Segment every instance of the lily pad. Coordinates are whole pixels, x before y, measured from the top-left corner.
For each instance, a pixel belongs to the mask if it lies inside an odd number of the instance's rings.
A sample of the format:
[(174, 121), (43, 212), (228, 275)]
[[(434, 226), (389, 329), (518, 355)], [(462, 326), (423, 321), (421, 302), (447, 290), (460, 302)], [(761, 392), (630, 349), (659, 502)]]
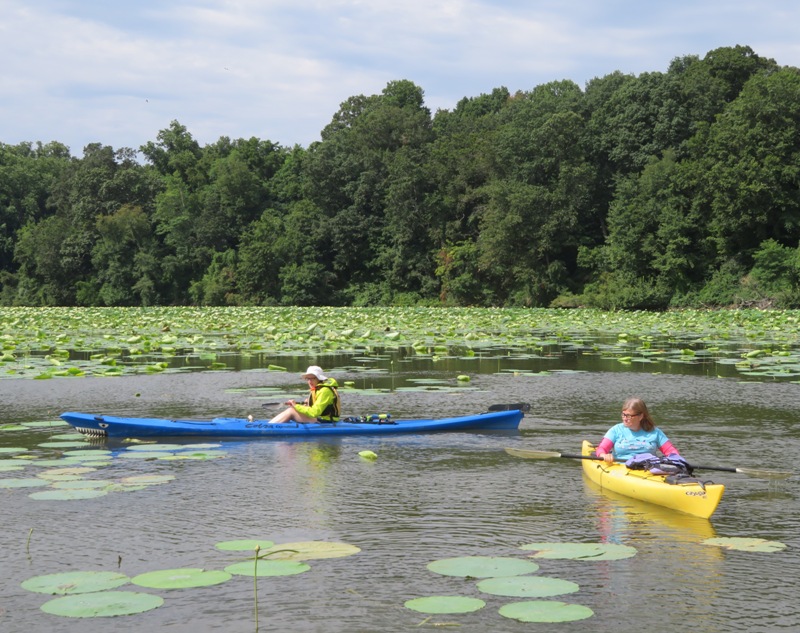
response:
[(28, 428), (45, 428), (61, 426), (68, 426), (68, 423), (62, 420), (55, 420), (51, 421), (40, 421), (24, 422), (20, 424)]
[(524, 545), (519, 549), (528, 550), (540, 550), (535, 554), (530, 556), (534, 558), (561, 559), (588, 560), (600, 561), (625, 559), (634, 556), (637, 551), (634, 547), (610, 543), (563, 543), (559, 542), (549, 543), (533, 543)]
[(121, 452), (118, 456), (119, 458), (128, 459), (139, 459), (146, 460), (150, 459), (153, 460), (160, 459), (173, 453), (166, 451), (149, 451), (143, 450), (141, 451)]
[(182, 450), (185, 446), (178, 444), (157, 444), (147, 444), (128, 446), (125, 450), (132, 451), (171, 451)]
[(208, 451), (188, 452), (184, 451), (175, 453), (166, 453), (158, 460), (163, 461), (194, 460), (207, 460), (223, 458), (227, 455), (226, 451)]
[(718, 537), (704, 540), (702, 543), (708, 545), (718, 546), (733, 550), (770, 553), (780, 551), (786, 549), (787, 545), (783, 543), (775, 541), (770, 541), (759, 538), (731, 537)]
[(27, 452), (28, 450), (27, 448), (19, 447), (0, 447), (0, 454), (4, 454), (19, 453)]
[(230, 579), (232, 574), (219, 570), (205, 570), (201, 568), (183, 568), (149, 572), (138, 575), (130, 579), (133, 584), (149, 588), (166, 589), (186, 588), (210, 586), (220, 584)]
[(524, 622), (565, 622), (586, 619), (594, 615), (593, 611), (585, 606), (554, 601), (527, 601), (508, 604), (500, 608), (499, 613), (504, 617)]
[(115, 588), (129, 582), (129, 577), (121, 573), (105, 571), (75, 571), (35, 576), (21, 583), (22, 587), (29, 591), (40, 593), (60, 595), (97, 592)]
[(269, 556), (269, 560), (292, 560), (297, 561), (345, 557), (361, 552), (360, 548), (346, 543), (317, 541), (285, 543), (273, 546), (260, 554), (275, 554)]
[(85, 446), (87, 445), (88, 441), (51, 441), (47, 442), (43, 442), (37, 445), (43, 448), (73, 448)]
[(92, 457), (90, 458), (99, 457), (107, 457), (112, 455), (112, 451), (105, 449), (94, 449), (91, 448), (87, 449), (79, 449), (63, 452), (63, 458)]
[(91, 489), (83, 488), (81, 489), (54, 489), (36, 492), (28, 495), (31, 498), (37, 500), (55, 500), (62, 501), (94, 498), (106, 495), (108, 493), (107, 489)]
[(101, 489), (109, 486), (109, 481), (99, 480), (78, 479), (80, 480), (66, 481), (58, 481), (52, 482), (51, 487), (55, 489), (69, 490), (86, 489)]
[(216, 548), (223, 551), (243, 551), (247, 550), (254, 551), (257, 545), (262, 550), (267, 550), (273, 546), (274, 542), (270, 540), (247, 539), (245, 540), (237, 540), (225, 541), (215, 544)]
[(110, 617), (140, 613), (154, 609), (163, 605), (164, 601), (162, 597), (147, 593), (115, 591), (103, 591), (97, 593), (75, 596), (66, 596), (54, 599), (42, 605), (41, 610), (52, 615), (86, 618), (91, 617)]
[(415, 611), (432, 614), (445, 614), (468, 613), (476, 611), (484, 607), (486, 603), (482, 600), (475, 598), (456, 596), (431, 596), (412, 599), (405, 602), (404, 606)]
[(298, 561), (280, 560), (268, 560), (260, 559), (256, 565), (256, 560), (249, 560), (233, 564), (225, 567), (224, 571), (235, 575), (256, 576), (283, 576), (299, 574), (309, 570), (311, 567), (307, 564)]
[(44, 486), (48, 485), (48, 482), (39, 478), (6, 478), (4, 479), (0, 479), (0, 488), (16, 488), (31, 487)]
[(56, 479), (63, 476), (78, 476), (95, 471), (96, 469), (91, 467), (73, 466), (74, 467), (69, 467), (50, 469), (39, 473), (38, 476), (45, 479)]
[(145, 485), (160, 484), (168, 482), (174, 479), (175, 475), (157, 474), (150, 475), (139, 475), (126, 477), (120, 480), (120, 483), (127, 485)]
[(536, 576), (512, 576), (508, 577), (489, 578), (481, 581), (476, 585), (480, 591), (494, 595), (505, 596), (540, 598), (573, 593), (579, 591), (579, 584), (561, 579)]
[(431, 562), (426, 566), (430, 571), (444, 575), (477, 578), (485, 578), (507, 576), (516, 576), (534, 572), (540, 569), (538, 565), (530, 561), (514, 558), (502, 557), (472, 556), (443, 559)]

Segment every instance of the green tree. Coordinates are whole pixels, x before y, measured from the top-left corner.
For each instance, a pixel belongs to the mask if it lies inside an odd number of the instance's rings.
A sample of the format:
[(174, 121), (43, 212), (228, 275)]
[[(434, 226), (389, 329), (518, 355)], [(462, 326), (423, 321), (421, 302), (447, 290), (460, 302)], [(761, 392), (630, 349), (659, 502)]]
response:
[(770, 74), (755, 74), (745, 85), (741, 93), (710, 128), (701, 168), (705, 175), (703, 193), (711, 218), (709, 230), (716, 243), (720, 262), (732, 256), (744, 257), (745, 264), (749, 264), (753, 253), (766, 240), (773, 239), (780, 244), (794, 246), (800, 241), (800, 103), (800, 69), (786, 68)]

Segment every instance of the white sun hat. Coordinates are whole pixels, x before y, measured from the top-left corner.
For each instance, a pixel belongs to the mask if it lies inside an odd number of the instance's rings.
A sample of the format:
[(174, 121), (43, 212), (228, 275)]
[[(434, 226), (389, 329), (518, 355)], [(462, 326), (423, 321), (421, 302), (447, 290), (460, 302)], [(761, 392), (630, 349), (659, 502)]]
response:
[(310, 377), (315, 377), (323, 383), (327, 378), (322, 371), (321, 367), (317, 366), (309, 366), (305, 374), (301, 378), (306, 379)]

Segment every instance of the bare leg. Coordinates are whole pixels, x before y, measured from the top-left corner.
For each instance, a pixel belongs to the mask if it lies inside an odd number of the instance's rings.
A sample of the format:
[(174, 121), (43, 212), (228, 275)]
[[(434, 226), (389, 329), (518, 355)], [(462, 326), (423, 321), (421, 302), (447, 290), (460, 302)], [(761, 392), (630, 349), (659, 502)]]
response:
[(318, 421), (315, 419), (298, 412), (292, 407), (290, 406), (270, 420), (270, 423), (282, 423), (290, 421), (310, 423)]

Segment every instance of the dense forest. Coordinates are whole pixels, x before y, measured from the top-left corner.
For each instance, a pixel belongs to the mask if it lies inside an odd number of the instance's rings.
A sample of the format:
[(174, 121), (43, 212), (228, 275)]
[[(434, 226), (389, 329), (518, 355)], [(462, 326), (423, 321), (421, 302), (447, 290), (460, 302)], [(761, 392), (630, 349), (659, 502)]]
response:
[(90, 143), (78, 159), (60, 142), (0, 145), (0, 304), (13, 306), (298, 305), (592, 306), (609, 309), (753, 305), (800, 307), (800, 69), (782, 66), (742, 45), (674, 59), (667, 71), (631, 75), (617, 72), (589, 81), (583, 90), (572, 81), (556, 81), (512, 94), (503, 86), (433, 114), (424, 104), (424, 90), (408, 80), (390, 81), (380, 95), (349, 97), (310, 147), (282, 147), (268, 140), (224, 138), (202, 147), (177, 120), (138, 150)]

